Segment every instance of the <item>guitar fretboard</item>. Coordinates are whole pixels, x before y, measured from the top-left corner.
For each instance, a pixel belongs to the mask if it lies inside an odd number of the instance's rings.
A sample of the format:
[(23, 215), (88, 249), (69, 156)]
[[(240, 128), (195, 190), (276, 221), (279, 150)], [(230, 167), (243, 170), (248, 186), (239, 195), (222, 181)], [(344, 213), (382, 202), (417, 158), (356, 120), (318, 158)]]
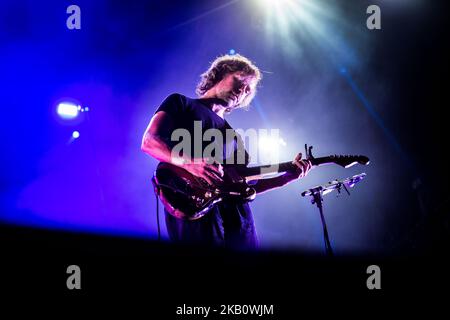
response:
[[(237, 172), (243, 177), (255, 176), (274, 173), (279, 173), (283, 172), (292, 171), (298, 168), (290, 161), (284, 162), (276, 164), (251, 167), (236, 167)], [(325, 164), (333, 163), (337, 162), (331, 157), (322, 157), (320, 158), (314, 158), (310, 160), (313, 165), (317, 166)]]

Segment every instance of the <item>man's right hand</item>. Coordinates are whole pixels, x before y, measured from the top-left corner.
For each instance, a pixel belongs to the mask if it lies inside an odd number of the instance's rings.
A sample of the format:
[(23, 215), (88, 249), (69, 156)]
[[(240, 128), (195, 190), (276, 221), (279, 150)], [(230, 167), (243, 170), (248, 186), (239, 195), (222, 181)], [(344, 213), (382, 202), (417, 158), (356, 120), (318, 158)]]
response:
[(182, 167), (193, 175), (203, 179), (207, 181), (210, 185), (214, 185), (222, 183), (223, 181), (222, 177), (224, 176), (223, 166), (218, 163), (212, 163), (207, 159), (194, 159), (193, 161), (189, 162), (183, 164)]

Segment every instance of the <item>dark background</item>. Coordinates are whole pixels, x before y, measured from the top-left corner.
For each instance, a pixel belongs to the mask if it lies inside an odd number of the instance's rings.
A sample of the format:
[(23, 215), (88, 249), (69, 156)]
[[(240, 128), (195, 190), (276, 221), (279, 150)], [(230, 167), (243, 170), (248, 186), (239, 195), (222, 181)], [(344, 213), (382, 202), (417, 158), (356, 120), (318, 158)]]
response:
[[(232, 252), (200, 251), (196, 267), (216, 265), (231, 289), (236, 270), (258, 269), (248, 289), (273, 297), (292, 278), (293, 284), (306, 283), (305, 287), (321, 288), (331, 283), (364, 292), (365, 266), (374, 262), (386, 265), (391, 272), (391, 289), (417, 288), (408, 280), (415, 275), (427, 289), (437, 282), (423, 280), (428, 275), (443, 280), (446, 272), (438, 273), (448, 250), (449, 212), (446, 119), (449, 65), (447, 4), (443, 1), (318, 1), (303, 7), (298, 17), (293, 10), (281, 20), (298, 25), (281, 32), (276, 21), (267, 29), (265, 12), (252, 1), (213, 1), (94, 1), (78, 1), (82, 14), (82, 30), (68, 30), (65, 25), (67, 2), (2, 1), (0, 9), (0, 33), (2, 82), (1, 149), (1, 226), (4, 275), (16, 289), (31, 283), (65, 291), (53, 274), (75, 259), (91, 270), (87, 291), (95, 292), (113, 286), (105, 279), (116, 274), (142, 278), (147, 289), (158, 274), (162, 274), (156, 290), (173, 285), (172, 281), (188, 281), (185, 288), (199, 287), (189, 281), (190, 277), (173, 278), (182, 257), (189, 262), (196, 258), (196, 249), (174, 247), (156, 242), (155, 204), (149, 180), (157, 163), (139, 151), (141, 136), (156, 107), (170, 93), (179, 92), (193, 97), (198, 76), (214, 58), (232, 49), (252, 59), (263, 71), (264, 79), (250, 111), (238, 111), (230, 116), (229, 122), (236, 128), (279, 128), (287, 146), (280, 149), (280, 161), (290, 160), (306, 143), (314, 145), (315, 156), (353, 153), (369, 155), (372, 163), (367, 167), (353, 167), (347, 170), (330, 166), (316, 170), (300, 182), (262, 196), (252, 204), (263, 250), (250, 257)], [(308, 187), (366, 171), (368, 177), (354, 188), (350, 197), (329, 195), (325, 200), (326, 215), (333, 246), (338, 256), (334, 266), (323, 261), (322, 231), (316, 209), (297, 195)], [(54, 114), (57, 103), (67, 99), (89, 107), (90, 112), (78, 121), (64, 122)], [(366, 8), (371, 3), (381, 7), (382, 30), (369, 31), (366, 27)], [(28, 266), (38, 257), (44, 278), (26, 276)], [(305, 283), (294, 277), (296, 267), (304, 264)], [(133, 289), (137, 283), (123, 281), (116, 286)], [(80, 139), (69, 142), (73, 130), (80, 131)], [(259, 287), (265, 284), (278, 288), (271, 292)], [(207, 267), (206, 275), (215, 279), (217, 274)], [(269, 276), (267, 272), (271, 267), (280, 278)]]

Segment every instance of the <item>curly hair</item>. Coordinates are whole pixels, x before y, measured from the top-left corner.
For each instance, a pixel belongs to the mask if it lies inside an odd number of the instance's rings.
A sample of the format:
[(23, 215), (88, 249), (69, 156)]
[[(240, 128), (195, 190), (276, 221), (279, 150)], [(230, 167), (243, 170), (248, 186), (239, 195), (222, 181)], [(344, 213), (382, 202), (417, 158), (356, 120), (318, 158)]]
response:
[[(210, 68), (200, 76), (201, 79), (196, 88), (196, 92), (198, 96), (202, 96), (224, 78), (227, 74), (240, 71), (244, 73), (247, 76), (252, 76), (256, 79), (257, 83), (262, 79), (261, 71), (247, 58), (241, 55), (237, 54), (235, 55), (224, 55), (217, 58), (212, 62)], [(245, 98), (241, 105), (243, 107), (247, 107), (255, 95), (257, 90), (255, 89)]]

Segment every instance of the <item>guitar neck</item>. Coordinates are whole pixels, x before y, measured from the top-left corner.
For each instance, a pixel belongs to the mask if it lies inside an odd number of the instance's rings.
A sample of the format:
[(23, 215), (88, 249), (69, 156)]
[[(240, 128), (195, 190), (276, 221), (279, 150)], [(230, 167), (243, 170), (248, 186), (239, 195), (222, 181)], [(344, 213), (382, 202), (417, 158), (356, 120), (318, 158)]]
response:
[[(257, 176), (261, 176), (267, 174), (278, 173), (290, 171), (293, 171), (298, 167), (291, 162), (293, 161), (287, 161), (289, 162), (284, 162), (276, 164), (259, 166), (251, 167), (238, 167), (236, 168), (238, 172), (241, 176), (245, 178)], [(313, 166), (318, 166), (327, 164), (331, 164), (336, 163), (332, 155), (327, 157), (323, 157), (310, 159)]]

